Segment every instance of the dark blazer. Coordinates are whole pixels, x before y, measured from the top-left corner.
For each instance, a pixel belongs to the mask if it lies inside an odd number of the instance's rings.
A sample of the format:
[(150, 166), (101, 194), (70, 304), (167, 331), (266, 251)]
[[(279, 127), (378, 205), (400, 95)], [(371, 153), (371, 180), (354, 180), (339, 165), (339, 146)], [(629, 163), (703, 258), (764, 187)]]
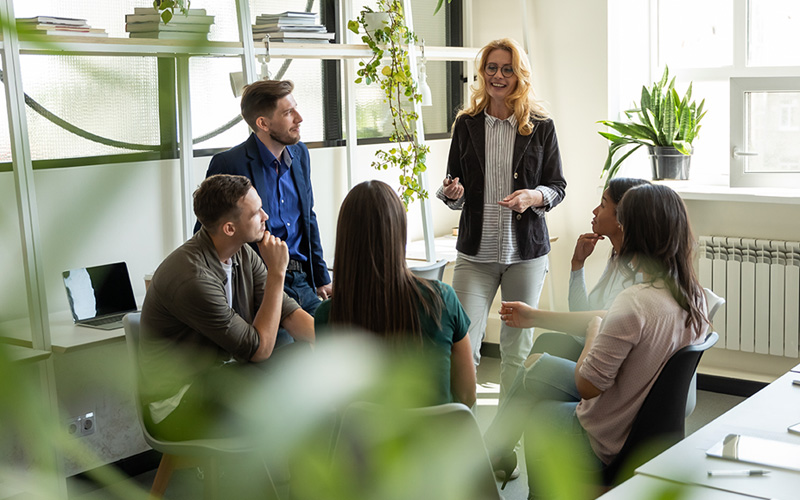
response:
[[(331, 282), (327, 267), (323, 257), (318, 225), (313, 206), (314, 205), (312, 188), (310, 180), (310, 160), (307, 147), (301, 142), (287, 147), (293, 158), (290, 170), (299, 197), (303, 231), (300, 250), (308, 259), (303, 265), (310, 285), (315, 289)], [(212, 158), (206, 176), (217, 174), (241, 175), (249, 178), (262, 200), (264, 210), (269, 215), (269, 198), (273, 190), (268, 189), (263, 171), (263, 164), (255, 135), (251, 133), (250, 137), (243, 143), (227, 151), (217, 154)], [(198, 221), (195, 230), (200, 226)]]
[[(464, 115), (458, 118), (453, 128), (447, 171), (453, 178), (458, 177), (464, 188), (465, 201), (462, 211), (456, 248), (467, 255), (476, 255), (481, 242), (484, 204), (485, 172), (485, 114), (481, 112), (474, 116)], [(514, 190), (529, 189), (542, 185), (553, 189), (558, 195), (546, 209), (550, 210), (564, 199), (566, 182), (563, 176), (560, 155), (553, 120), (547, 119), (542, 121), (535, 121), (534, 131), (527, 136), (516, 133), (512, 163), (514, 174)], [(550, 249), (548, 232), (544, 218), (529, 209), (523, 213), (515, 215), (515, 230), (520, 258), (527, 260), (547, 254)]]

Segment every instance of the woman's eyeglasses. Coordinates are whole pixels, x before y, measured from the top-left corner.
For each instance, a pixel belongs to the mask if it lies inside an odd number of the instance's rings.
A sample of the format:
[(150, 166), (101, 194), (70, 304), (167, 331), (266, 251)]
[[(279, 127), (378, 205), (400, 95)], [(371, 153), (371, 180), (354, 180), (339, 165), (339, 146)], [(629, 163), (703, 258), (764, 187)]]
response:
[(504, 77), (509, 78), (514, 75), (514, 68), (510, 65), (505, 65), (501, 68), (496, 64), (490, 63), (485, 66), (484, 70), (487, 75), (494, 76), (500, 68), (501, 73)]

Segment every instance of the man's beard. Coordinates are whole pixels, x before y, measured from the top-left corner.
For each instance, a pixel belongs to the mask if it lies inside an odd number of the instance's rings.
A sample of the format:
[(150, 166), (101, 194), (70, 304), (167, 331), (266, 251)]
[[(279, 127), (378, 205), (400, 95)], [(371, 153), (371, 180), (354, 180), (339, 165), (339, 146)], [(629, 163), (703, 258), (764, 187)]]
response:
[(297, 137), (293, 137), (287, 132), (278, 136), (274, 132), (270, 132), (271, 139), (285, 146), (292, 145), (296, 144), (300, 139), (299, 134)]

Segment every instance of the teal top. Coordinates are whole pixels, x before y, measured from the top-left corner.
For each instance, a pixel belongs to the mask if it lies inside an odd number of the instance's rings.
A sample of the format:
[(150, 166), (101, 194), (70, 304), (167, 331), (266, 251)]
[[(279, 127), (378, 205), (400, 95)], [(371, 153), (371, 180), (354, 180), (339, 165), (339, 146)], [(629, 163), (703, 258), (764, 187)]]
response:
[[(420, 305), (418, 309), (420, 316), (420, 323), (424, 340), (422, 349), (423, 357), (427, 357), (426, 362), (430, 379), (433, 385), (430, 404), (441, 404), (455, 401), (452, 395), (450, 383), (451, 371), (451, 353), (453, 344), (461, 340), (466, 336), (470, 322), (452, 287), (439, 281), (432, 280), (435, 289), (439, 294), (443, 303), (440, 319), (440, 328), (432, 317), (426, 314)], [(328, 329), (331, 304), (331, 298), (321, 303), (315, 314), (315, 329), (318, 335)], [(428, 293), (423, 289), (423, 295)]]

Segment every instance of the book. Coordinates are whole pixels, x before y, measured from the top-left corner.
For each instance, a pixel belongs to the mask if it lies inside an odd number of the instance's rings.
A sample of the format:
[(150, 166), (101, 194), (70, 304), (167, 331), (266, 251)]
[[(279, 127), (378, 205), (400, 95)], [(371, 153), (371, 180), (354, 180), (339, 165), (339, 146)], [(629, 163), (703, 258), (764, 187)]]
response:
[[(160, 15), (160, 12), (155, 9), (151, 7), (134, 7), (134, 14), (140, 15)], [(189, 9), (187, 16), (202, 16), (206, 15), (206, 10), (203, 8), (199, 8), (195, 9)], [(182, 12), (176, 11), (175, 16), (181, 15), (181, 16), (185, 15)]]
[(279, 32), (277, 33), (269, 33), (270, 40), (293, 39), (314, 39), (329, 40), (333, 39), (335, 34), (326, 32), (322, 33), (290, 32)]
[[(180, 14), (176, 14), (171, 19), (168, 24), (202, 24), (209, 25), (214, 23), (214, 16), (202, 15), (198, 15), (184, 16)], [(153, 22), (158, 23), (163, 23), (159, 14), (128, 14), (126, 17), (126, 23), (149, 23)]]
[(327, 32), (327, 28), (322, 25), (282, 25), (278, 26), (274, 25), (253, 25), (252, 28), (253, 33), (269, 33), (285, 31), (302, 32)]
[[(285, 44), (329, 44), (331, 40), (323, 39), (316, 39), (298, 38), (296, 39), (288, 39), (270, 40), (270, 42)], [(256, 40), (259, 41), (264, 41), (262, 40)]]
[(108, 37), (108, 33), (104, 30), (100, 30), (96, 32), (92, 31), (63, 30), (61, 29), (49, 29), (47, 30), (20, 30), (19, 33), (22, 37), (39, 36), (70, 36), (93, 37)]
[(277, 14), (261, 14), (256, 17), (266, 19), (289, 18), (315, 18), (317, 14), (312, 12), (285, 11), (285, 12)]
[(18, 30), (19, 34), (33, 35), (37, 35), (88, 36), (108, 36), (108, 34), (104, 29), (72, 26), (68, 26), (46, 25), (40, 24), (27, 26), (23, 28), (21, 26)]
[(203, 41), (207, 41), (207, 33), (172, 31), (149, 31), (145, 32), (132, 32), (128, 34), (130, 38), (172, 39)]
[(265, 14), (257, 16), (256, 20), (256, 24), (268, 24), (273, 23), (280, 24), (278, 23), (289, 24), (300, 24), (305, 25), (312, 24), (316, 24), (316, 13), (295, 13), (297, 16), (288, 16), (284, 14), (272, 15), (267, 15)]
[(200, 24), (177, 24), (173, 25), (172, 23), (167, 24), (154, 22), (150, 22), (148, 23), (127, 23), (125, 29), (128, 32), (156, 32), (160, 31), (169, 32), (181, 32), (204, 33), (209, 33), (210, 25)]
[(75, 26), (88, 26), (87, 19), (66, 18), (51, 16), (34, 16), (36, 17), (24, 18), (17, 18), (16, 21), (17, 25), (38, 24), (64, 25)]

